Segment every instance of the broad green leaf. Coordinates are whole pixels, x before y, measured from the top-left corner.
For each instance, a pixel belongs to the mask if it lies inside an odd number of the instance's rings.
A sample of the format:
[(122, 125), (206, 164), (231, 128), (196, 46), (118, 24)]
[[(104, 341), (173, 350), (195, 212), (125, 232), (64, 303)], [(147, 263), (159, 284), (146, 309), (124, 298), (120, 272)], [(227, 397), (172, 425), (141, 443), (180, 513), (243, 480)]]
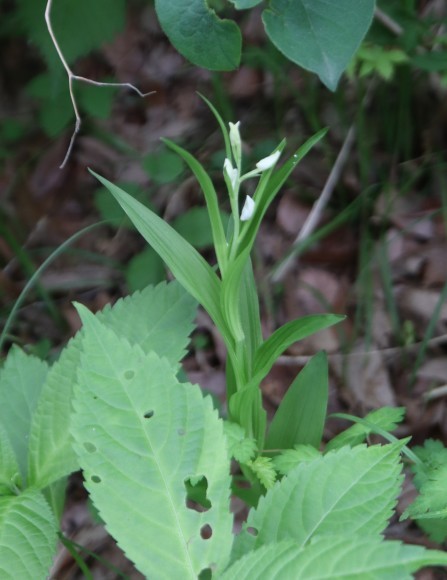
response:
[(142, 160), (142, 168), (148, 173), (152, 180), (154, 182), (159, 185), (174, 182), (179, 178), (184, 170), (184, 165), (180, 157), (170, 151), (165, 149), (150, 153)]
[(23, 479), (27, 477), (27, 462), (29, 438), (32, 418), (44, 383), (48, 372), (48, 365), (36, 357), (27, 354), (17, 347), (13, 347), (10, 352), (0, 373), (0, 424), (8, 436), (10, 444), (14, 451)]
[[(147, 246), (144, 250), (137, 254), (128, 262), (126, 270), (126, 280), (127, 286), (130, 292), (134, 292), (138, 290), (142, 290), (151, 284), (154, 285), (163, 281), (166, 277), (165, 266), (163, 261), (153, 248)], [(121, 208), (118, 209), (121, 213)]]
[(107, 306), (97, 314), (98, 320), (110, 328), (117, 334), (126, 338), (132, 345), (138, 344), (146, 354), (154, 350), (159, 357), (165, 357), (176, 370), (180, 367), (179, 362), (185, 355), (189, 341), (189, 337), (194, 328), (193, 322), (197, 311), (197, 305), (194, 299), (182, 288), (177, 281), (167, 283), (163, 282), (155, 286), (151, 286), (117, 301), (113, 307)]
[(57, 526), (53, 515), (44, 497), (40, 491), (33, 489), (29, 489), (17, 496), (0, 497), (0, 577), (5, 580), (26, 579), (40, 579), (47, 578), (56, 547), (57, 537)]
[(219, 70), (223, 71), (235, 69), (239, 64), (241, 53), (241, 35), (238, 27), (233, 21), (219, 19), (214, 11), (209, 8), (207, 0), (155, 0), (155, 7), (160, 24), (169, 39), (176, 49), (194, 65), (212, 70)]
[(322, 352), (315, 355), (300, 372), (287, 391), (276, 412), (270, 427), (266, 443), (267, 449), (288, 449), (297, 444), (306, 444), (311, 445), (318, 449), (321, 443), (327, 409), (328, 393), (328, 368), (326, 354)]
[(253, 374), (259, 382), (266, 376), (279, 356), (290, 346), (294, 343), (307, 337), (319, 331), (334, 325), (342, 321), (345, 317), (340, 315), (326, 314), (306, 316), (291, 322), (287, 323), (275, 331), (259, 348), (255, 357)]
[[(196, 578), (202, 569), (215, 566), (217, 570), (226, 564), (231, 546), (232, 517), (229, 512), (230, 477), (226, 443), (222, 423), (213, 407), (211, 399), (203, 397), (198, 386), (178, 383), (173, 367), (154, 353), (145, 354), (138, 345), (132, 346), (124, 339), (118, 337), (83, 308), (78, 306), (84, 325), (83, 352), (78, 377), (79, 383), (75, 388), (74, 414), (72, 424), (75, 446), (91, 498), (112, 535), (144, 575), (152, 578)], [(186, 506), (186, 481), (195, 486), (205, 477), (207, 484), (207, 498), (212, 508), (200, 514)], [(207, 540), (206, 531), (213, 533)]]
[(259, 300), (251, 260), (248, 260), (242, 275), (240, 294), (239, 298), (240, 302), (240, 310), (241, 322), (245, 337), (244, 347), (247, 352), (247, 358), (250, 365), (249, 371), (251, 376), (253, 370), (252, 365), (257, 351), (263, 340), (259, 307)]
[(16, 457), (8, 437), (7, 433), (0, 423), (0, 495), (10, 495), (15, 486), (20, 487), (20, 480), (18, 480), (20, 472)]
[(316, 73), (324, 84), (331, 90), (335, 90), (341, 75), (355, 53), (369, 28), (373, 17), (375, 5), (375, 0), (339, 0), (335, 3), (331, 0), (271, 0), (268, 9), (263, 12), (263, 20), (267, 34), (278, 49), (288, 58), (304, 68)]
[(295, 445), (293, 449), (287, 449), (277, 455), (272, 459), (275, 469), (282, 475), (287, 475), (301, 463), (315, 460), (321, 456), (320, 452), (312, 445)]
[[(397, 425), (402, 422), (405, 414), (405, 408), (401, 407), (391, 408), (393, 407), (384, 407), (368, 413), (365, 418), (371, 425), (374, 425), (385, 431), (390, 432), (396, 429)], [(366, 438), (373, 430), (373, 428), (361, 423), (356, 423), (339, 434), (330, 441), (328, 443), (325, 448), (326, 452), (343, 447), (347, 445), (352, 446), (358, 445), (364, 442)]]
[[(184, 355), (193, 326), (192, 321), (196, 312), (196, 302), (182, 289), (177, 282), (168, 284), (162, 283), (156, 287), (148, 287), (141, 291), (117, 301), (113, 307), (108, 306), (97, 314), (97, 319), (133, 344), (138, 344), (146, 354), (154, 350), (160, 357), (165, 357), (176, 370), (179, 366), (179, 362)], [(30, 437), (29, 460), (30, 483), (41, 488), (78, 469), (79, 464), (72, 448), (71, 436), (67, 427), (69, 423), (72, 409), (73, 386), (76, 381), (77, 371), (79, 365), (82, 336), (78, 334), (63, 350), (59, 360), (52, 366), (48, 374), (33, 420)]]
[(179, 155), (188, 165), (199, 183), (204, 194), (208, 212), (217, 259), (221, 270), (225, 271), (227, 260), (227, 247), (226, 238), (218, 203), (218, 198), (212, 181), (208, 174), (200, 163), (188, 152), (170, 140), (164, 139), (164, 143)]
[[(125, 8), (126, 4), (124, 0), (97, 0), (93, 3), (89, 0), (58, 0), (53, 2), (51, 16), (54, 32), (66, 59), (69, 63), (110, 41), (123, 27), (125, 23)], [(18, 0), (18, 10), (17, 17), (28, 38), (37, 46), (51, 68), (60, 66), (59, 59), (47, 29), (44, 17), (47, 0)], [(82, 34), (73, 33), (82, 30)]]
[(321, 536), (305, 547), (298, 547), (294, 542), (286, 540), (278, 543), (273, 543), (249, 553), (230, 566), (220, 578), (224, 580), (251, 580), (255, 579), (276, 580), (290, 579), (297, 580), (412, 580), (412, 573), (426, 566), (447, 566), (447, 554), (441, 551), (429, 550), (419, 546), (405, 545), (396, 541), (384, 541), (379, 537), (358, 537), (347, 535), (345, 529), (344, 534)]
[[(178, 216), (171, 224), (176, 231), (193, 246), (198, 249), (203, 249), (213, 247), (214, 242), (210, 222), (209, 214), (207, 208), (202, 206), (196, 206)], [(225, 221), (225, 228), (228, 224), (229, 218), (228, 214), (221, 214), (222, 221)]]
[[(237, 538), (235, 545), (236, 557), (262, 545), (292, 538), (298, 547), (304, 546), (315, 536), (323, 534), (343, 534), (347, 530), (354, 536), (379, 534), (384, 530), (392, 513), (402, 482), (399, 454), (402, 444), (394, 445), (347, 448), (331, 453), (313, 461), (301, 464), (272, 488), (259, 502), (257, 509), (250, 511), (245, 528)], [(256, 530), (258, 535), (253, 535), (249, 530)]]
[(206, 310), (221, 331), (225, 339), (231, 344), (231, 339), (220, 311), (220, 281), (212, 269), (197, 251), (189, 244), (170, 226), (154, 213), (144, 206), (121, 189), (92, 171), (90, 172), (112, 193), (141, 234), (163, 259), (181, 284)]

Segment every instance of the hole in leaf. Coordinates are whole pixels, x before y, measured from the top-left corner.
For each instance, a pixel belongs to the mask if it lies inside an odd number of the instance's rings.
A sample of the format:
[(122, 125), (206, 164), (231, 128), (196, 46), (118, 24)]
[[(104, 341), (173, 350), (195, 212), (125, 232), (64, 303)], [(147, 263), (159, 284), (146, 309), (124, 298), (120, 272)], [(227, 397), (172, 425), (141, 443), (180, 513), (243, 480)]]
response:
[(135, 374), (136, 373), (132, 370), (128, 370), (124, 372), (124, 377), (126, 380), (130, 380), (134, 378)]
[(202, 569), (198, 576), (198, 580), (211, 580), (212, 578), (212, 570), (211, 568)]
[(212, 534), (212, 529), (210, 525), (208, 524), (206, 524), (201, 528), (200, 533), (202, 539), (207, 540), (211, 538)]
[(97, 475), (93, 475), (92, 477), (91, 475), (91, 481), (95, 483), (100, 483), (102, 481), (101, 477)]
[(205, 476), (193, 476), (184, 480), (184, 482), (186, 493), (186, 507), (198, 512), (207, 512), (211, 507), (211, 503), (207, 497), (208, 487), (208, 483)]
[(250, 526), (246, 528), (247, 533), (248, 533), (253, 536), (258, 536), (258, 529)]
[(152, 410), (150, 410), (145, 413), (144, 412), (144, 417), (145, 419), (149, 419), (153, 417), (154, 415), (154, 411)]
[(84, 442), (84, 446), (87, 452), (89, 453), (93, 453), (98, 450), (97, 449), (95, 445), (89, 442)]

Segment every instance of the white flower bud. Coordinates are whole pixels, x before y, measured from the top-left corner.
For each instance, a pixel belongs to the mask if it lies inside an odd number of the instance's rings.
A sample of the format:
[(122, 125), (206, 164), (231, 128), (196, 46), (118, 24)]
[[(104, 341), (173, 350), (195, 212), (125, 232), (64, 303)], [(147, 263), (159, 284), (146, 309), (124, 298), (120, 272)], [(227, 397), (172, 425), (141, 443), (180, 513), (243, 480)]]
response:
[(282, 153), (278, 150), (256, 163), (256, 167), (261, 171), (265, 171), (271, 168), (275, 165), (279, 158), (281, 154)]
[(248, 221), (252, 216), (254, 212), (255, 207), (255, 203), (253, 199), (251, 197), (247, 196), (240, 216), (241, 221)]
[(230, 142), (235, 162), (239, 169), (241, 165), (242, 151), (242, 147), (240, 134), (239, 130), (240, 120), (236, 123), (229, 123), (229, 134)]
[(230, 180), (232, 187), (233, 191), (235, 191), (237, 187), (237, 183), (239, 175), (238, 169), (233, 167), (230, 160), (226, 158), (224, 164), (224, 170), (227, 174)]

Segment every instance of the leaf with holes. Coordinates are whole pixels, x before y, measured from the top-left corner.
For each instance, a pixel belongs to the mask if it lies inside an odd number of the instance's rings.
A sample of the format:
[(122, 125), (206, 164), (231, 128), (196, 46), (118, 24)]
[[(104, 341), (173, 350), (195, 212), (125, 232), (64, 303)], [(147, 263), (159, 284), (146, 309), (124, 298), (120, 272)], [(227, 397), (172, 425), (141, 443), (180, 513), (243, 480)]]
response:
[(47, 578), (57, 541), (57, 526), (54, 516), (41, 492), (34, 489), (28, 489), (19, 495), (0, 497), (0, 578), (5, 579), (36, 579)]
[[(72, 428), (76, 450), (92, 500), (113, 536), (145, 576), (160, 578), (196, 578), (203, 569), (222, 570), (228, 559), (232, 541), (232, 518), (229, 512), (229, 497), (230, 489), (229, 462), (223, 426), (209, 398), (204, 398), (198, 386), (178, 383), (172, 365), (152, 352), (147, 354), (137, 345), (132, 345), (102, 324), (83, 307), (77, 306), (84, 324), (83, 350), (75, 394)], [(188, 488), (197, 486), (201, 480), (206, 480), (206, 501), (212, 505), (206, 512), (193, 511), (186, 503)]]
[[(383, 531), (392, 513), (401, 484), (401, 466), (399, 455), (402, 443), (382, 446), (346, 448), (300, 465), (271, 489), (259, 502), (257, 509), (251, 511), (248, 517), (246, 527), (236, 539), (234, 553), (236, 557), (262, 545), (293, 538), (299, 548), (319, 534), (342, 534), (348, 529), (353, 535), (378, 534)], [(258, 531), (256, 536), (249, 532), (250, 528)]]

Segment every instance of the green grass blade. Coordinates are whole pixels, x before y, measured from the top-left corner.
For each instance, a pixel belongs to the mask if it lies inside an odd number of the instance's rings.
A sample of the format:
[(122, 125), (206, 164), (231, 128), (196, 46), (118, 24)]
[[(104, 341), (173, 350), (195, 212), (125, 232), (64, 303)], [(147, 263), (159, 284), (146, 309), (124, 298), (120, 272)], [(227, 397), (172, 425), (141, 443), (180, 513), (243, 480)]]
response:
[(328, 394), (328, 367), (326, 354), (322, 352), (314, 356), (300, 372), (287, 391), (271, 423), (266, 443), (266, 449), (290, 449), (295, 445), (300, 444), (311, 445), (318, 449), (321, 443), (327, 410)]
[(224, 140), (225, 144), (226, 158), (231, 160), (232, 155), (231, 151), (231, 147), (228, 130), (221, 116), (217, 110), (214, 106), (205, 96), (200, 93), (197, 93), (200, 97), (207, 105), (213, 114), (217, 121), (220, 127)]

